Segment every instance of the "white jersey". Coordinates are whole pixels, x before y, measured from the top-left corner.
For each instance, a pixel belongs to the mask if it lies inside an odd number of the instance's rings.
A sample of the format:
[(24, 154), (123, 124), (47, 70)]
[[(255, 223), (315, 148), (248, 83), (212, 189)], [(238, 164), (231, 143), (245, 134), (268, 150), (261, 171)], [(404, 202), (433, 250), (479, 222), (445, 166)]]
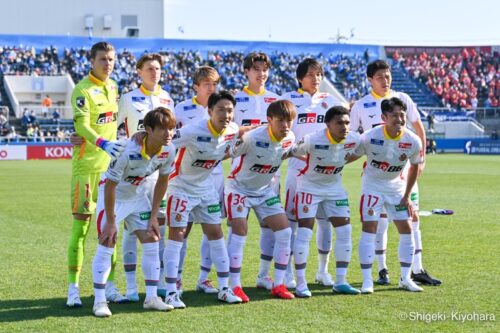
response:
[(407, 118), (407, 126), (419, 120), (420, 118), (416, 105), (408, 95), (404, 93), (391, 90), (386, 96), (382, 97), (377, 95), (373, 92), (363, 97), (354, 103), (350, 112), (350, 127), (352, 131), (357, 131), (361, 128), (363, 132), (385, 123), (382, 119), (381, 102), (385, 99), (396, 97), (402, 100), (407, 106), (406, 116)]
[(238, 163), (234, 163), (233, 167), (227, 181), (227, 186), (236, 188), (239, 192), (249, 196), (261, 196), (268, 192), (271, 188), (271, 181), (281, 165), (283, 155), (291, 149), (294, 141), (294, 134), (290, 131), (288, 135), (279, 142), (270, 131), (270, 126), (262, 126), (248, 132), (231, 147), (230, 154), (232, 158), (240, 157)]
[(130, 137), (138, 131), (144, 131), (143, 119), (148, 112), (158, 107), (164, 107), (174, 111), (174, 103), (169, 94), (158, 85), (153, 93), (142, 86), (129, 92), (121, 96), (119, 103), (118, 124), (125, 123), (125, 126), (127, 137)]
[(175, 171), (170, 175), (169, 192), (174, 191), (178, 191), (191, 196), (200, 197), (206, 193), (215, 190), (212, 172), (221, 162), (229, 148), (237, 139), (239, 129), (237, 125), (231, 122), (221, 135), (215, 131), (209, 120), (202, 120), (194, 124), (187, 125), (177, 130), (173, 142), (179, 150), (177, 154), (175, 165)]
[(401, 174), (407, 163), (414, 164), (418, 164), (423, 163), (423, 159), (421, 142), (417, 135), (409, 130), (405, 130), (396, 138), (391, 138), (386, 132), (385, 126), (378, 126), (364, 133), (361, 137), (361, 143), (356, 152), (357, 156), (367, 155), (367, 164), (363, 172), (362, 181), (362, 186), (363, 190), (371, 190), (380, 193), (394, 194), (395, 192), (400, 193), (404, 192), (406, 183)]
[(153, 174), (158, 170), (160, 175), (167, 175), (174, 171), (175, 149), (174, 143), (163, 147), (152, 157), (146, 154), (145, 147), (145, 138), (140, 146), (134, 140), (129, 139), (123, 152), (116, 161), (112, 162), (103, 177), (118, 183), (116, 190), (116, 200), (121, 201), (136, 200), (138, 195), (147, 195), (148, 189), (145, 185), (147, 177)]
[(342, 183), (342, 170), (348, 159), (360, 145), (360, 134), (353, 132), (349, 132), (346, 138), (340, 142), (336, 142), (331, 136), (327, 128), (312, 134), (308, 134), (297, 143), (292, 150), (293, 156), (306, 156), (306, 164), (297, 177), (297, 183), (296, 192), (300, 191), (318, 195), (340, 195), (345, 193)]
[(252, 92), (246, 85), (243, 90), (236, 93), (235, 97), (236, 101), (236, 105), (234, 111), (234, 122), (239, 126), (261, 125), (267, 123), (267, 107), (273, 102), (280, 98), (277, 94), (264, 90), (258, 94)]
[[(297, 91), (288, 92), (282, 96), (283, 99), (288, 100), (295, 104), (297, 111), (297, 115), (292, 126), (292, 131), (294, 132), (296, 141), (301, 140), (305, 135), (319, 131), (325, 128), (324, 121), (326, 112), (332, 107), (338, 105), (342, 105), (342, 102), (327, 93), (317, 92), (313, 96), (299, 88)], [(303, 168), (305, 164), (303, 161), (295, 158), (291, 158), (288, 163), (288, 170), (289, 176), (295, 177), (297, 173), (296, 171)]]

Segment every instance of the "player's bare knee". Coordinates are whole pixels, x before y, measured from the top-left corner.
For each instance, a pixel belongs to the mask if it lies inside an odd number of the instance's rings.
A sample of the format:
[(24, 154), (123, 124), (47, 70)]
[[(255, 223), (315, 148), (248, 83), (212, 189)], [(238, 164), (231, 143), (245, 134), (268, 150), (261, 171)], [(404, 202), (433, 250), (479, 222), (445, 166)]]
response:
[(409, 220), (395, 220), (394, 223), (396, 226), (400, 234), (410, 234), (412, 233), (412, 229), (411, 224)]
[(364, 221), (362, 224), (362, 231), (368, 233), (376, 234), (377, 228), (377, 221)]
[(313, 229), (314, 223), (314, 218), (305, 218), (303, 219), (299, 219), (298, 222), (300, 228), (304, 228)]
[(348, 217), (331, 217), (330, 220), (332, 224), (335, 228), (350, 224), (350, 218)]
[(231, 220), (231, 223), (232, 233), (241, 236), (246, 236), (248, 232), (248, 224), (246, 219), (242, 218), (236, 218)]
[(171, 227), (169, 228), (168, 239), (171, 240), (177, 241), (179, 242), (183, 242), (186, 230), (186, 228), (184, 227)]

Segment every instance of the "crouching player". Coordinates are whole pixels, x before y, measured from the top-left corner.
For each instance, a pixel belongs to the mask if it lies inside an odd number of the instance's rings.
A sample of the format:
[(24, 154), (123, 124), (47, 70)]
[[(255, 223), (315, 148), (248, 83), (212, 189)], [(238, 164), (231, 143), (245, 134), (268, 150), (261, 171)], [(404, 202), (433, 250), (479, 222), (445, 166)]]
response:
[(333, 226), (336, 234), (335, 248), (336, 266), (336, 281), (332, 288), (334, 292), (349, 294), (359, 294), (360, 291), (350, 286), (345, 279), (351, 256), (352, 245), (349, 203), (348, 202), (348, 195), (342, 185), (342, 169), (360, 143), (359, 133), (349, 132), (349, 110), (342, 106), (334, 106), (327, 111), (324, 120), (327, 128), (307, 135), (295, 145), (291, 153), (295, 157), (305, 156), (306, 163), (297, 177), (297, 183), (295, 201), (295, 208), (298, 224), (298, 230), (293, 249), (297, 280), (296, 297), (311, 297), (311, 293), (308, 288), (305, 276), (310, 243), (313, 233), (314, 219), (320, 206)]
[(235, 295), (239, 296), (245, 303), (250, 300), (241, 287), (240, 274), (243, 258), (243, 251), (248, 231), (247, 218), (250, 208), (253, 208), (260, 223), (273, 231), (275, 240), (273, 244), (274, 272), (274, 283), (271, 292), (274, 296), (285, 299), (291, 299), (295, 297), (288, 291), (283, 283), (290, 254), (290, 240), (291, 232), (285, 212), (278, 196), (272, 187), (272, 179), (291, 148), (294, 141), (294, 136), (290, 129), (296, 114), (295, 105), (289, 101), (282, 100), (271, 103), (267, 110), (267, 119), (268, 125), (262, 126), (246, 133), (232, 148), (230, 152), (231, 158), (239, 157), (230, 174), (225, 189), (225, 202), (227, 210), (228, 219), (232, 228), (232, 234), (229, 240), (228, 249), (230, 265), (231, 286)]
[[(105, 294), (105, 284), (111, 269), (111, 257), (114, 251), (117, 235), (117, 222), (125, 220), (128, 232), (134, 232), (143, 245), (142, 268), (145, 277), (146, 293), (144, 308), (163, 311), (172, 310), (172, 306), (165, 304), (157, 295), (157, 287), (160, 275), (160, 262), (158, 254), (160, 234), (157, 213), (167, 188), (168, 176), (173, 169), (173, 164), (175, 156), (175, 148), (171, 141), (176, 122), (172, 112), (165, 108), (159, 107), (145, 115), (144, 122), (146, 134), (140, 145), (133, 139), (128, 140), (125, 150), (117, 160), (111, 163), (107, 171), (101, 180), (99, 188), (97, 225), (99, 237), (99, 244), (93, 262), (93, 275), (95, 299), (93, 310), (95, 316), (100, 317), (112, 316), (108, 307)], [(152, 174), (159, 169), (159, 175), (156, 182), (152, 203), (148, 197), (148, 189), (144, 182), (148, 176)]]
[[(363, 279), (361, 293), (373, 293), (372, 266), (375, 253), (375, 241), (378, 219), (384, 206), (390, 219), (394, 221), (400, 235), (398, 253), (401, 269), (400, 288), (415, 292), (424, 290), (414, 283), (410, 277), (415, 247), (410, 220), (413, 208), (410, 199), (410, 195), (417, 178), (419, 164), (424, 162), (421, 142), (417, 135), (405, 128), (407, 106), (401, 99), (394, 97), (383, 101), (381, 105), (383, 125), (374, 128), (364, 133), (361, 137), (361, 143), (355, 155), (367, 154), (367, 164), (362, 177), (362, 194), (360, 204), (360, 211), (362, 222), (362, 233), (359, 245), (359, 257)], [(406, 183), (401, 174), (409, 160), (410, 165)]]
[(208, 99), (208, 112), (211, 118), (201, 120), (193, 124), (189, 124), (177, 130), (174, 142), (178, 149), (174, 173), (171, 175), (167, 195), (167, 209), (168, 239), (164, 253), (164, 266), (167, 285), (167, 295), (164, 301), (176, 308), (185, 308), (185, 304), (180, 300), (176, 285), (178, 273), (180, 253), (182, 249), (189, 218), (191, 213), (195, 223), (201, 223), (202, 229), (208, 240), (211, 258), (216, 267), (219, 290), (217, 299), (229, 303), (241, 303), (241, 298), (235, 296), (232, 290), (228, 288), (229, 268), (229, 260), (221, 226), (221, 208), (219, 196), (214, 185), (213, 171), (226, 156), (230, 146), (237, 140), (239, 130), (237, 125), (231, 122), (236, 101), (232, 95), (226, 92), (213, 93)]

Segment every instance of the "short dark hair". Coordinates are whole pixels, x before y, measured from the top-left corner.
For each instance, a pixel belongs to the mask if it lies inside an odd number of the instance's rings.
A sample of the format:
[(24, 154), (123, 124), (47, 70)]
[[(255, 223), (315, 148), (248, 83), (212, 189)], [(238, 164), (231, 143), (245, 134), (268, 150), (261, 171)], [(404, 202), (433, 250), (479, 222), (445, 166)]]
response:
[(136, 67), (136, 69), (142, 69), (145, 63), (149, 61), (153, 61), (157, 60), (160, 65), (160, 67), (163, 67), (164, 63), (163, 61), (163, 57), (160, 54), (156, 53), (148, 53), (150, 54), (145, 54), (141, 56), (137, 62)]
[(272, 63), (268, 55), (262, 52), (253, 52), (251, 53), (250, 53), (245, 57), (243, 65), (244, 69), (248, 69), (248, 70), (254, 67), (255, 62), (262, 62), (270, 69), (272, 65)]
[(230, 92), (226, 91), (222, 91), (214, 93), (209, 97), (208, 102), (208, 108), (211, 109), (221, 100), (225, 99), (230, 101), (233, 105), (234, 106), (236, 106), (236, 101), (234, 97)]
[(268, 106), (267, 111), (267, 117), (273, 118), (275, 117), (282, 118), (288, 121), (292, 121), (296, 116), (297, 112), (294, 103), (287, 100), (278, 100), (273, 102)]
[(104, 41), (96, 43), (91, 47), (90, 53), (90, 57), (91, 59), (95, 59), (97, 55), (97, 52), (102, 51), (108, 52), (113, 51), (115, 50), (112, 44), (111, 44), (107, 42)]
[(176, 121), (175, 117), (173, 113), (170, 109), (162, 107), (157, 107), (146, 114), (144, 118), (143, 125), (144, 123), (144, 128), (149, 127), (154, 130), (157, 127), (173, 129), (176, 127)]
[[(296, 76), (297, 80), (302, 80), (306, 75), (310, 67), (311, 68), (319, 69), (322, 75), (324, 76), (324, 72), (323, 67), (320, 62), (312, 58), (307, 58), (298, 64), (296, 71)], [(299, 82), (299, 86), (301, 86), (300, 81)]]
[(395, 107), (400, 107), (402, 110), (406, 112), (407, 108), (407, 106), (405, 102), (400, 99), (396, 97), (391, 97), (393, 98), (383, 100), (381, 104), (381, 108), (382, 112), (384, 115), (393, 111)]
[(389, 64), (386, 61), (382, 60), (375, 60), (367, 65), (367, 69), (366, 73), (367, 77), (372, 78), (378, 70), (382, 70), (389, 69), (390, 72), (391, 68)]
[(339, 116), (346, 115), (350, 116), (350, 113), (348, 109), (343, 106), (339, 105), (332, 107), (326, 111), (324, 122), (326, 123), (330, 122), (334, 117)]

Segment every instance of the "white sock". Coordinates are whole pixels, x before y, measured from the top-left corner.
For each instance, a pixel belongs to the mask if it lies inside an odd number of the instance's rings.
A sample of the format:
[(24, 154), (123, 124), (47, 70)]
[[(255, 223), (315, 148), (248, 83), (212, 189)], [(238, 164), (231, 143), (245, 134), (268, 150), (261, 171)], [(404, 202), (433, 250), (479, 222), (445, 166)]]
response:
[(165, 236), (166, 226), (164, 225), (160, 225), (159, 228), (160, 232), (159, 249), (158, 254), (159, 252), (160, 268), (160, 275), (158, 285), (158, 289), (166, 289), (166, 285), (164, 271), (163, 257), (165, 246)]
[(200, 271), (198, 281), (201, 282), (207, 280), (210, 272), (211, 271), (212, 261), (210, 253), (210, 247), (208, 241), (208, 239), (205, 234), (202, 234), (202, 237), (200, 247)]
[(412, 234), (400, 234), (398, 251), (398, 255), (401, 267), (401, 277), (404, 279), (409, 279), (411, 271), (411, 265), (413, 261), (413, 258), (415, 250), (415, 246)]
[(362, 232), (360, 241), (359, 246), (359, 258), (363, 279), (364, 280), (372, 280), (371, 272), (372, 274), (372, 265), (374, 260), (375, 242), (376, 234), (369, 233), (365, 232)]
[(229, 261), (228, 254), (225, 242), (223, 237), (216, 240), (209, 240), (210, 252), (212, 261), (215, 265), (217, 272), (217, 277), (219, 288), (221, 290), (228, 287), (229, 269)]
[(232, 234), (230, 242), (228, 246), (228, 254), (230, 262), (230, 269), (231, 285), (231, 289), (241, 285), (240, 278), (241, 267), (243, 259), (243, 251), (247, 237), (238, 235), (236, 234)]
[(128, 232), (127, 230), (124, 230), (122, 243), (123, 261), (124, 268), (127, 287), (127, 293), (135, 292), (137, 291), (136, 274), (137, 252), (137, 236)]
[(421, 233), (419, 227), (419, 221), (413, 222), (412, 223), (412, 232), (414, 240), (415, 248), (415, 253), (412, 265), (412, 269), (414, 273), (419, 273), (423, 270), (422, 257), (422, 248)]
[(95, 300), (95, 304), (102, 302), (106, 302), (105, 289), (107, 279), (111, 270), (111, 258), (114, 252), (114, 248), (110, 248), (100, 245), (98, 245), (93, 261), (92, 266), (92, 271), (94, 288)]
[(233, 227), (229, 226), (227, 228), (227, 243), (225, 244), (229, 244), (232, 234), (232, 228)]
[[(289, 225), (291, 230), (290, 245), (290, 246), (292, 250), (294, 246), (294, 242), (296, 235), (298, 227), (298, 222), (290, 220), (289, 221)], [(293, 249), (290, 254), (290, 257), (288, 265), (286, 271), (286, 275), (289, 276), (293, 276), (293, 260), (292, 258), (293, 254)]]
[(351, 223), (343, 226), (337, 227), (335, 229), (336, 234), (335, 247), (336, 269), (336, 284), (347, 284), (345, 279), (347, 272), (348, 266), (350, 262), (352, 251), (352, 228)]
[(381, 271), (383, 269), (387, 269), (386, 258), (387, 239), (387, 234), (388, 226), (389, 222), (387, 217), (381, 217), (378, 222), (377, 226), (377, 230), (375, 242), (375, 254), (377, 259), (378, 267), (378, 271)]
[(183, 243), (179, 256), (179, 263), (177, 275), (177, 281), (182, 280), (182, 275), (184, 263), (187, 251), (187, 238), (184, 238)]
[(306, 277), (305, 278), (307, 261), (309, 253), (310, 243), (312, 236), (313, 232), (311, 229), (302, 227), (298, 229), (293, 251), (294, 255), (295, 267), (297, 279), (297, 289), (303, 289), (307, 286)]
[(317, 219), (316, 239), (318, 251), (318, 273), (327, 273), (328, 271), (329, 256), (332, 248), (332, 225), (330, 221), (326, 219)]
[(165, 268), (164, 269), (165, 273), (166, 287), (168, 293), (177, 292), (176, 286), (180, 253), (184, 243), (168, 239), (165, 247), (163, 260)]
[(275, 231), (275, 244), (273, 256), (274, 260), (274, 285), (277, 286), (283, 284), (283, 282), (286, 270), (289, 263), (290, 255), (291, 251), (290, 248), (291, 228), (286, 228), (281, 230)]
[(274, 232), (269, 228), (260, 228), (260, 246), (261, 252), (259, 270), (258, 277), (262, 278), (266, 277), (270, 275), (270, 270), (273, 257), (274, 248), (275, 240)]
[(160, 261), (158, 255), (159, 249), (159, 245), (158, 241), (153, 243), (146, 243), (142, 244), (142, 249), (143, 253), (142, 258), (142, 268), (144, 276), (146, 289), (146, 300), (157, 296), (157, 288), (160, 276)]

